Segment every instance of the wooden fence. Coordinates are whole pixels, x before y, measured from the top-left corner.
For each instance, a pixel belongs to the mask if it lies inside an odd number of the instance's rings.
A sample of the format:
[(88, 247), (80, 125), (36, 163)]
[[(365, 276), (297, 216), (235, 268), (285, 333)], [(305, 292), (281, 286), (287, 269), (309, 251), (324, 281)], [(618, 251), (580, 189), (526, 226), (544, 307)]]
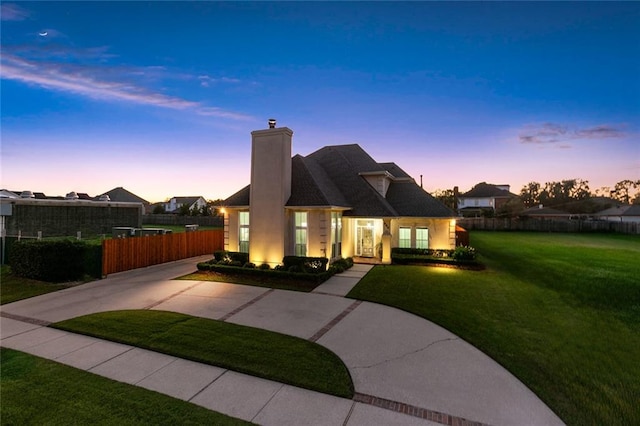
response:
[(224, 231), (220, 230), (211, 230), (125, 238), (117, 238), (102, 241), (102, 275), (105, 276), (109, 274), (197, 256), (208, 254), (213, 255), (214, 251), (223, 249), (224, 241)]
[(468, 230), (514, 231), (560, 232), (570, 233), (591, 232), (609, 232), (629, 234), (640, 234), (640, 223), (636, 222), (624, 222), (562, 219), (538, 219), (530, 218), (526, 219), (510, 218), (466, 218), (457, 220), (457, 224)]

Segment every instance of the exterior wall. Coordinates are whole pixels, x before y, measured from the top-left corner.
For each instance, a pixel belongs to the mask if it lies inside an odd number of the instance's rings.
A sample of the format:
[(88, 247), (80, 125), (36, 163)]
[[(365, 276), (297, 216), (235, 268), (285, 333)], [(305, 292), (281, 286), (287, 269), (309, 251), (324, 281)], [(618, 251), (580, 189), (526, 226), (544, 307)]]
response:
[(428, 247), (431, 249), (455, 249), (455, 219), (417, 218), (402, 218), (391, 220), (391, 237), (392, 235), (391, 247), (399, 247), (399, 227), (410, 227), (412, 231), (412, 247), (415, 247), (415, 229), (418, 227), (426, 227), (428, 230)]
[(267, 129), (252, 132), (251, 186), (250, 203), (250, 219), (249, 244), (250, 261), (257, 265), (267, 263), (273, 266), (280, 264), (286, 251), (289, 225), (289, 217), (284, 207), (291, 193), (291, 148), (293, 132), (288, 127)]
[[(224, 250), (231, 251), (239, 251), (239, 210), (227, 210), (224, 215)], [(251, 238), (251, 233), (248, 237)], [(251, 217), (249, 219), (251, 222)]]
[(459, 209), (466, 208), (471, 208), (475, 207), (482, 208), (482, 207), (489, 208), (494, 208), (494, 198), (479, 198), (473, 197), (471, 198), (459, 198), (458, 207)]
[(91, 236), (105, 234), (112, 234), (112, 227), (142, 227), (143, 204), (139, 203), (109, 202), (102, 202), (78, 200), (47, 200), (25, 199), (12, 199), (10, 200), (2, 200), (4, 221), (7, 236), (17, 235), (19, 231), (23, 237), (36, 236), (40, 230), (43, 237), (62, 236), (76, 236), (77, 232), (81, 232), (82, 236)]

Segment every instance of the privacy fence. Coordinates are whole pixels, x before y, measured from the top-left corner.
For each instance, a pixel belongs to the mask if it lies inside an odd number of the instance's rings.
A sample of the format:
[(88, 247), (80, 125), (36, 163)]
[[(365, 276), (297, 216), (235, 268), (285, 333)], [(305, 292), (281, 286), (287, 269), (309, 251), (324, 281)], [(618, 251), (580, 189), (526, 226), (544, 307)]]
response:
[(214, 251), (223, 249), (224, 243), (224, 234), (223, 229), (215, 230), (135, 237), (107, 239), (102, 242), (102, 272), (103, 276), (114, 273), (197, 256), (208, 254), (213, 255)]
[(640, 234), (640, 223), (634, 222), (597, 221), (589, 220), (547, 219), (536, 219), (530, 218), (526, 219), (512, 218), (484, 218), (466, 218), (457, 220), (457, 224), (468, 230), (512, 231), (558, 232), (574, 233), (587, 232), (609, 232), (629, 234)]

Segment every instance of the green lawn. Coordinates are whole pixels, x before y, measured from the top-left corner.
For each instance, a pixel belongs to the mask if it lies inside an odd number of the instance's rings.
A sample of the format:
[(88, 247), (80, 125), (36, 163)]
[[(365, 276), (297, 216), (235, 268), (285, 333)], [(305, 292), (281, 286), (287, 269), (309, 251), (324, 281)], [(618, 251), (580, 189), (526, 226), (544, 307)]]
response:
[(568, 424), (640, 424), (640, 275), (640, 238), (635, 236), (591, 234), (496, 233), (472, 231), (470, 244), (477, 249), (488, 269), (475, 271), (413, 266), (376, 266), (347, 296), (395, 306), (434, 321), (478, 347), (516, 375), (537, 394)]
[(57, 328), (98, 337), (221, 367), (272, 380), (342, 397), (352, 398), (354, 390), (350, 375), (344, 363), (332, 352), (318, 344), (299, 338), (265, 330), (171, 312), (147, 310), (105, 312), (79, 317), (53, 324)]
[(118, 382), (58, 363), (6, 348), (0, 348), (0, 382), (2, 390), (2, 402), (0, 406), (0, 416), (3, 425), (76, 425), (87, 424), (110, 425), (199, 425), (203, 424), (228, 425), (240, 425), (249, 423), (161, 394), (123, 383)]
[(12, 274), (9, 266), (3, 265), (0, 270), (0, 305), (55, 291), (61, 290), (70, 286), (69, 284), (55, 284), (18, 277)]

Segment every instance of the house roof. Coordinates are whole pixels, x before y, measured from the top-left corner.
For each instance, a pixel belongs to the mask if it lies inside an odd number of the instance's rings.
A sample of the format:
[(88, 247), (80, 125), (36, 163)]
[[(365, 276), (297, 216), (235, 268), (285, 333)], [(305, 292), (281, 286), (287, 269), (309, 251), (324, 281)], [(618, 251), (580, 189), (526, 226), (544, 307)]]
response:
[(114, 202), (133, 202), (142, 203), (148, 206), (150, 203), (142, 198), (130, 192), (122, 187), (117, 187), (94, 198), (95, 200), (99, 200), (100, 196), (104, 195), (108, 195), (110, 200)]
[(174, 202), (182, 204), (192, 205), (198, 201), (200, 199), (204, 197), (198, 196), (182, 196), (180, 197), (172, 197), (171, 199), (176, 201)]
[[(292, 180), (291, 195), (286, 205), (290, 207), (300, 206), (305, 207), (310, 206), (345, 207), (345, 216), (377, 217), (397, 217), (402, 216), (425, 217), (455, 217), (454, 213), (416, 184), (407, 173), (394, 163), (378, 163), (357, 144), (326, 146), (306, 156), (297, 155), (292, 158)], [(387, 175), (391, 182), (385, 197), (368, 183), (363, 174), (374, 174)], [(247, 186), (225, 200), (225, 205), (232, 207), (244, 207), (249, 206), (251, 186)]]
[(536, 206), (531, 208), (527, 209), (520, 213), (521, 216), (570, 216), (570, 213), (563, 211), (547, 207)]
[(625, 205), (607, 209), (594, 214), (596, 216), (640, 216), (640, 205)]
[(482, 198), (511, 197), (515, 197), (516, 195), (506, 190), (502, 189), (495, 185), (484, 182), (481, 182), (476, 185), (470, 190), (464, 193), (459, 196), (461, 198)]

